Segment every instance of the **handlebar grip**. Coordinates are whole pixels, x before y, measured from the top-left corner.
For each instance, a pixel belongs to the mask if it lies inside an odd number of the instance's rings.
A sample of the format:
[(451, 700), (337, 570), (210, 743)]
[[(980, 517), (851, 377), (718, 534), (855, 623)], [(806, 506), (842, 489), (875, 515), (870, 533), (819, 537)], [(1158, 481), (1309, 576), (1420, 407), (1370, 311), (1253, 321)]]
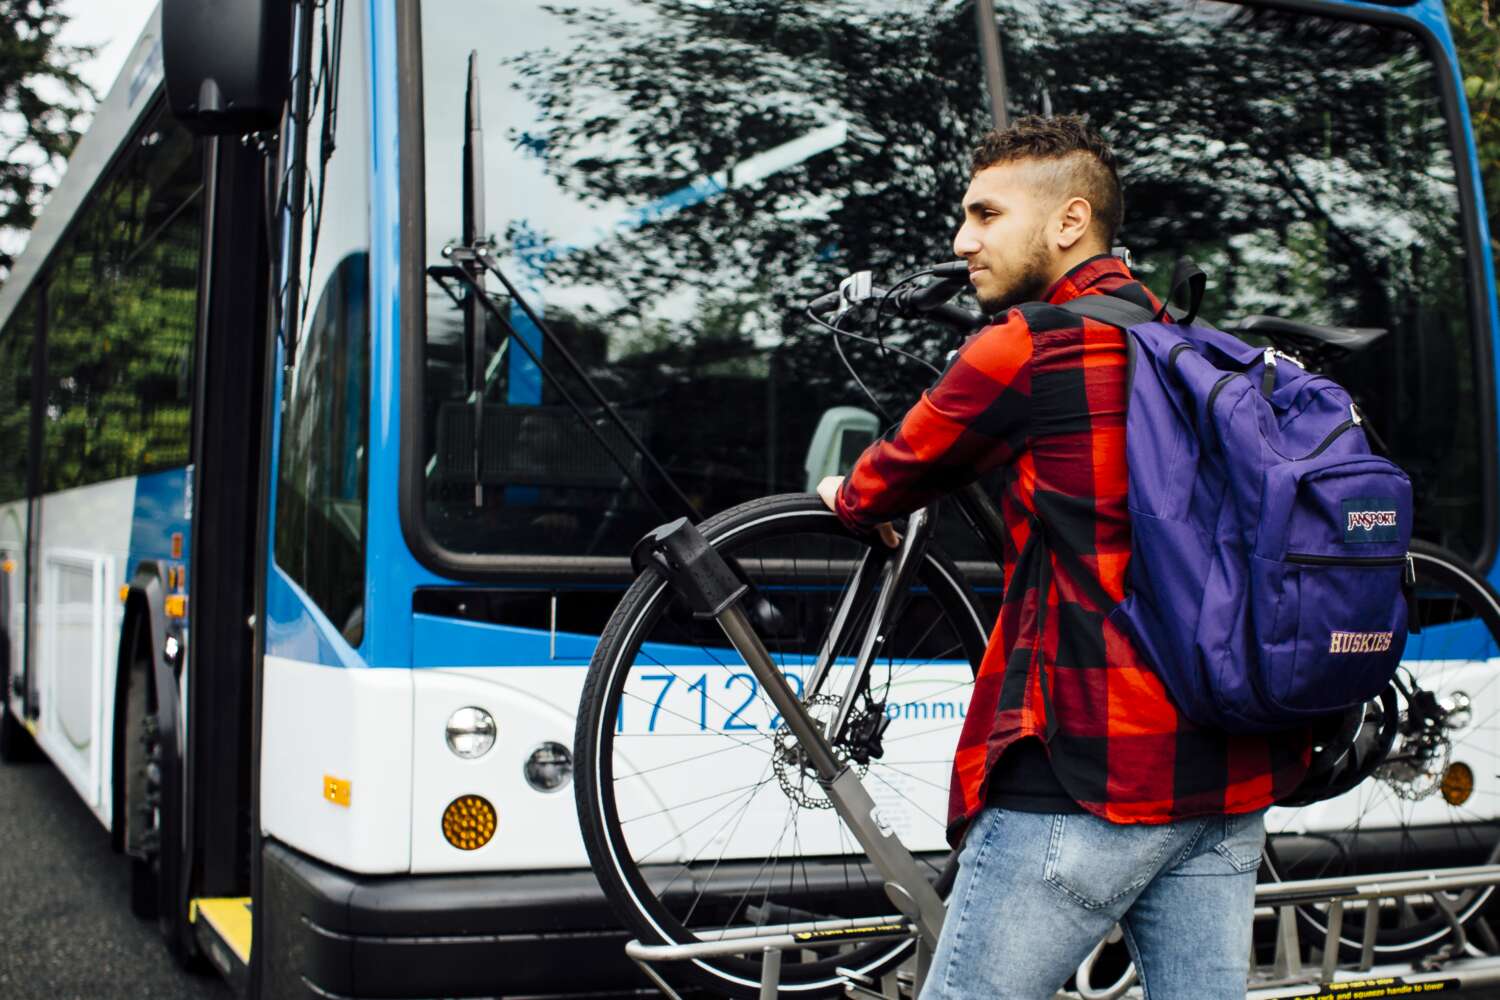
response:
[(965, 334), (974, 332), (986, 323), (986, 317), (947, 303), (925, 310), (923, 315), (944, 324), (957, 331)]
[(840, 292), (836, 290), (813, 299), (807, 306), (808, 311), (816, 315), (821, 315), (832, 311), (837, 308), (840, 302)]
[(924, 312), (935, 308), (945, 303), (966, 289), (970, 285), (966, 270), (963, 276), (951, 276), (926, 286), (899, 293), (893, 298), (899, 299), (898, 308), (905, 312)]

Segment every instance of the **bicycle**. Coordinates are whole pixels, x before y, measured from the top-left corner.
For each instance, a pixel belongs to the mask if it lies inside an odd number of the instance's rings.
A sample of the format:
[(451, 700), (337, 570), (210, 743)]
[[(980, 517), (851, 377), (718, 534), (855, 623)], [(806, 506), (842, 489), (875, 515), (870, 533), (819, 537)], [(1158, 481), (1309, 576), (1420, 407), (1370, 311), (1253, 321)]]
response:
[[(743, 937), (745, 954), (696, 958), (685, 969), (699, 983), (733, 996), (759, 996), (758, 939), (793, 933), (801, 946), (781, 966), (781, 993), (800, 997), (842, 992), (846, 983), (873, 982), (935, 940), (956, 862), (943, 830), (952, 754), (992, 619), (961, 567), (933, 542), (934, 508), (911, 514), (896, 550), (852, 533), (813, 495), (789, 494), (750, 501), (693, 527), (677, 521), (646, 537), (635, 553), (638, 573), (602, 634), (585, 682), (576, 731), (576, 793), (585, 842), (599, 881), (625, 924), (645, 942), (686, 943)], [(1489, 864), (1500, 859), (1494, 820), (1469, 816), (1455, 763), (1469, 767), (1468, 797), (1478, 792), (1474, 753), (1500, 756), (1479, 737), (1496, 712), (1476, 722), (1500, 662), (1500, 602), (1480, 577), (1448, 552), (1415, 543), (1416, 605), (1399, 694), (1372, 704), (1362, 720), (1390, 751), (1373, 778), (1347, 795), (1281, 815), (1266, 849), (1267, 876), (1280, 880), (1398, 868), (1434, 830)], [(808, 311), (836, 312), (832, 328), (859, 314), (928, 316), (964, 334), (982, 320), (948, 303), (958, 289), (950, 270), (925, 287), (882, 289), (856, 274)], [(1450, 931), (1440, 913), (1382, 915), (1378, 947), (1391, 956), (1429, 948)], [(1340, 331), (1270, 320), (1257, 328), (1290, 356), (1351, 349)], [(998, 562), (1004, 528), (985, 489), (974, 483), (951, 497), (966, 524)], [(1455, 909), (1463, 921), (1478, 913), (1491, 889), (1458, 893)], [(1357, 950), (1363, 934), (1359, 915), (1348, 914), (1341, 940)], [(1309, 903), (1298, 915), (1317, 928), (1327, 921), (1323, 908)], [(1364, 803), (1361, 789), (1372, 784), (1392, 791)]]

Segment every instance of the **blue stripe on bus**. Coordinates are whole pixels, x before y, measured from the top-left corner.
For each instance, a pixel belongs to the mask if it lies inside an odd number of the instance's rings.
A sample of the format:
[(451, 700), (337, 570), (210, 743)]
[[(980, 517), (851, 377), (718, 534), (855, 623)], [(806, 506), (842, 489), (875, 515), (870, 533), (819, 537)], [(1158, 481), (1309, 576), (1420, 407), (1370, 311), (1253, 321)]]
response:
[[(420, 565), (406, 544), (399, 516), (400, 432), (403, 422), (403, 401), (400, 397), (400, 260), (402, 233), (400, 215), (402, 205), (398, 165), (398, 66), (394, 4), (384, 0), (369, 0), (371, 98), (369, 103), (371, 228), (370, 235), (371, 408), (368, 460), (366, 534), (367, 553), (365, 633), (359, 652), (367, 664), (384, 667), (410, 667), (413, 647), (412, 593), (416, 588), (452, 583)], [(410, 195), (414, 204), (420, 200), (420, 191)]]
[(303, 590), (274, 563), (267, 575), (265, 654), (304, 662), (339, 667), (363, 667), (368, 665)]
[[(596, 648), (598, 636), (561, 631), (553, 635), (546, 630), (464, 620), (419, 613), (413, 615), (413, 666), (420, 668), (461, 667), (586, 667)], [(1405, 662), (1483, 658), (1493, 655), (1493, 638), (1477, 618), (1440, 626), (1430, 626), (1409, 639)], [(640, 653), (640, 661), (666, 666), (738, 665), (744, 661), (731, 648), (647, 642)], [(786, 668), (807, 666), (814, 661), (810, 655), (776, 655), (778, 664)], [(959, 661), (943, 660), (933, 662), (948, 665)]]
[[(415, 613), (413, 665), (417, 667), (586, 667), (597, 645), (598, 636), (558, 631), (555, 637), (543, 630), (470, 621)], [(647, 642), (638, 657), (640, 663), (664, 666), (741, 666), (744, 662), (732, 648)], [(784, 668), (805, 667), (813, 662), (812, 655), (775, 655), (776, 662)], [(950, 666), (960, 662), (955, 660), (935, 660), (932, 665)]]
[[(182, 467), (136, 476), (130, 536), (125, 573), (125, 582), (131, 581), (141, 561), (176, 562), (185, 566), (189, 564), (191, 537), (189, 514), (191, 502), (189, 494), (191, 475), (190, 468)], [(181, 533), (183, 539), (181, 555), (175, 560), (172, 555), (172, 535)]]

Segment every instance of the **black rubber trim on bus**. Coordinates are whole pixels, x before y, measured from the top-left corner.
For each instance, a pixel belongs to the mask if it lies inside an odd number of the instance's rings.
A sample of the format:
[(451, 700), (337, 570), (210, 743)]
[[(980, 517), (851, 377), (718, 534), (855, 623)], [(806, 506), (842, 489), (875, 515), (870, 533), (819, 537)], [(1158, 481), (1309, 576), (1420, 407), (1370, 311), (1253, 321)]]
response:
[(326, 997), (410, 997), (562, 994), (646, 988), (650, 984), (623, 952), (630, 935), (617, 922), (593, 874), (585, 868), (560, 871), (464, 872), (436, 875), (366, 875), (344, 871), (267, 837), (261, 852), (265, 886), (254, 907), (263, 931), (252, 952), (263, 963), (260, 995), (281, 1000), (309, 1000)]

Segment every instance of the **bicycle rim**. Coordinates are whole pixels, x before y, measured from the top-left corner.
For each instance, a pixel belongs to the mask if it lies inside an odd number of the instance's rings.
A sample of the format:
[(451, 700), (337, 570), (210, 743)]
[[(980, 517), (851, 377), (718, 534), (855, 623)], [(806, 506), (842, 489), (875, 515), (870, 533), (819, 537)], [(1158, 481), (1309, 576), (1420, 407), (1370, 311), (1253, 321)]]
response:
[[(796, 747), (760, 686), (712, 622), (696, 622), (677, 605), (663, 582), (648, 574), (627, 592), (595, 655), (580, 723), (580, 806), (595, 870), (622, 916), (644, 940), (681, 943), (754, 930), (764, 935), (802, 924), (830, 930), (840, 921), (894, 914), (876, 875), (813, 777), (797, 760)], [(870, 670), (870, 698), (857, 700), (856, 723), (884, 719), (878, 755), (859, 762), (859, 739), (835, 747), (852, 761), (883, 813), (937, 882), (951, 866), (944, 831), (952, 756), (986, 635), (961, 578), (945, 558), (929, 553), (901, 619), (886, 628), (886, 650)], [(865, 548), (814, 498), (795, 496), (753, 502), (709, 520), (701, 529), (722, 553), (731, 556), (752, 585), (751, 618), (792, 688), (802, 694), (838, 598)], [(841, 968), (876, 976), (903, 957), (909, 943), (849, 940), (784, 953), (782, 991), (811, 996), (839, 986)], [(757, 995), (760, 960), (727, 957), (692, 962), (697, 977), (731, 993)], [(815, 704), (814, 715), (826, 719), (843, 699), (853, 660), (845, 644)]]
[[(1417, 576), (1415, 607), (1410, 611), (1421, 628), (1408, 636), (1401, 670), (1447, 708), (1466, 698), (1471, 703), (1467, 719), (1422, 734), (1402, 731), (1386, 762), (1373, 775), (1344, 795), (1297, 809), (1273, 809), (1268, 816), (1267, 864), (1273, 879), (1291, 880), (1496, 863), (1500, 858), (1500, 626), (1500, 607), (1493, 592), (1451, 555), (1417, 542), (1411, 547)], [(1384, 905), (1377, 914), (1376, 953), (1391, 958), (1429, 950), (1451, 933), (1430, 899), (1413, 897), (1407, 905)], [(1446, 894), (1460, 920), (1469, 920), (1489, 900), (1493, 887), (1479, 887)], [(1344, 914), (1340, 942), (1350, 954), (1360, 950), (1366, 914), (1350, 910)], [(1305, 906), (1298, 915), (1321, 939), (1326, 933), (1326, 906)], [(1411, 721), (1410, 703), (1402, 699), (1402, 721)]]

